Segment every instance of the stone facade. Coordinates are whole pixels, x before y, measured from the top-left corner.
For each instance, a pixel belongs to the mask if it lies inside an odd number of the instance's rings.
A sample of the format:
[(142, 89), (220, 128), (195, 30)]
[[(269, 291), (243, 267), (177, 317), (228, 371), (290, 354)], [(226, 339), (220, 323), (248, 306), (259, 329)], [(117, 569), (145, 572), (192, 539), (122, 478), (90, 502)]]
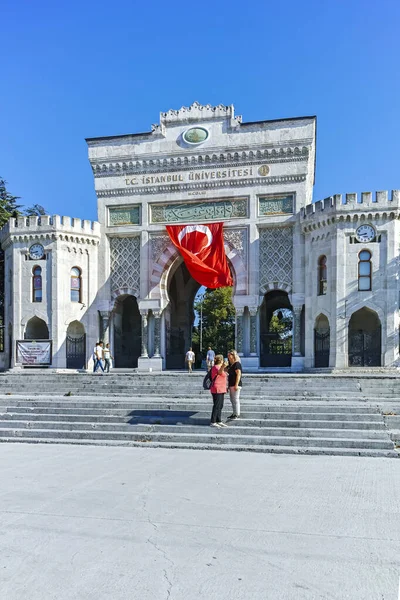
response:
[[(194, 297), (199, 286), (188, 277), (181, 259), (166, 233), (165, 225), (224, 221), (225, 248), (234, 278), (233, 300), (237, 313), (235, 341), (245, 367), (296, 370), (315, 367), (346, 368), (350, 365), (396, 367), (399, 361), (399, 193), (362, 194), (358, 203), (355, 194), (348, 194), (344, 200), (337, 196), (313, 204), (316, 118), (311, 117), (244, 123), (231, 106), (194, 105), (160, 114), (160, 122), (147, 133), (87, 139), (98, 202), (98, 222), (92, 223), (62, 216), (10, 220), (0, 233), (0, 241), (5, 254), (4, 348), (0, 355), (0, 368), (17, 367), (15, 341), (27, 338), (38, 318), (46, 324), (53, 347), (52, 367), (73, 369), (73, 356), (85, 335), (83, 367), (90, 366), (93, 345), (100, 336), (110, 341), (117, 367), (147, 369), (178, 368), (190, 341)], [(36, 265), (41, 267), (42, 300), (33, 302), (34, 272)], [(73, 269), (78, 269), (80, 280), (79, 298), (71, 292)], [(44, 256), (38, 261), (29, 254), (35, 242), (44, 247)], [(358, 226), (365, 224), (372, 239), (364, 242)]]

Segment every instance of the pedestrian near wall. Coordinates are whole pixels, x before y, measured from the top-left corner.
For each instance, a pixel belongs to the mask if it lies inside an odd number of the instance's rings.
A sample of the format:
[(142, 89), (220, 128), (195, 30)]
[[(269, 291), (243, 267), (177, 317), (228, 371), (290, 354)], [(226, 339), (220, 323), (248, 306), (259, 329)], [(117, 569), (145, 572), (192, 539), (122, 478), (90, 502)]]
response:
[(192, 347), (190, 347), (186, 354), (185, 359), (186, 362), (188, 367), (188, 372), (191, 373), (192, 371), (192, 367), (195, 360), (195, 355), (193, 351), (192, 352)]
[(239, 356), (236, 350), (232, 350), (228, 352), (228, 359), (229, 363), (227, 371), (228, 371), (228, 386), (233, 412), (228, 418), (230, 420), (235, 420), (240, 418), (240, 394), (242, 386), (242, 367)]
[(105, 364), (104, 366), (105, 372), (109, 373), (110, 372), (111, 364), (111, 360), (113, 360), (113, 357), (111, 356), (111, 352), (109, 343), (107, 343), (103, 351), (103, 353)]
[(96, 373), (99, 366), (101, 370), (104, 375), (104, 370), (102, 362), (103, 358), (103, 342), (101, 341), (96, 344), (96, 345), (94, 353), (95, 358), (94, 371)]
[(222, 423), (222, 412), (224, 401), (224, 395), (227, 390), (227, 374), (225, 370), (227, 363), (224, 363), (223, 356), (218, 354), (215, 358), (215, 363), (210, 372), (212, 383), (210, 390), (213, 400), (213, 406), (210, 426), (218, 428), (226, 427), (226, 423)]
[(213, 367), (215, 358), (215, 353), (209, 345), (206, 357), (207, 369), (209, 370)]

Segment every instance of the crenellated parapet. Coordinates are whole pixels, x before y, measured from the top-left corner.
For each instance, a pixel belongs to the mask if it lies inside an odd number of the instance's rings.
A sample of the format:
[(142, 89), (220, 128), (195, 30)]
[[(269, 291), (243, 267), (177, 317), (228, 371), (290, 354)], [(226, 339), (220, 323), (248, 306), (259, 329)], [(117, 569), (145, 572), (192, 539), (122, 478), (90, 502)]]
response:
[(100, 224), (96, 221), (85, 220), (63, 216), (55, 215), (53, 216), (47, 215), (41, 216), (21, 216), (17, 218), (10, 218), (0, 231), (0, 241), (3, 247), (7, 247), (12, 241), (22, 241), (59, 239), (84, 244), (84, 243), (98, 245), (100, 240)]
[(366, 192), (362, 192), (359, 197), (357, 193), (349, 193), (344, 196), (340, 194), (335, 195), (309, 205), (301, 209), (300, 215), (303, 232), (309, 232), (321, 227), (335, 223), (346, 221), (348, 222), (355, 221), (374, 220), (390, 218), (395, 219), (400, 218), (400, 190), (392, 190), (390, 194), (388, 191)]
[(203, 120), (218, 119), (229, 119), (234, 120), (239, 124), (243, 118), (240, 115), (235, 117), (234, 110), (234, 106), (232, 105), (227, 106), (222, 104), (215, 106), (209, 104), (205, 105), (202, 105), (196, 101), (188, 107), (183, 106), (177, 110), (172, 109), (166, 112), (160, 112), (160, 124), (163, 125), (174, 123), (190, 122), (193, 121), (198, 122)]

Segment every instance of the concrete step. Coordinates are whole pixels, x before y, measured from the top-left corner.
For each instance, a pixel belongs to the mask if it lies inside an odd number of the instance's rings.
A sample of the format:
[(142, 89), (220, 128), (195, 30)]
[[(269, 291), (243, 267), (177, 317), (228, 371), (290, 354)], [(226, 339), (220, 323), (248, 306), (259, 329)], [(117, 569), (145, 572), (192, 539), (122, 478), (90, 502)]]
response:
[[(209, 425), (210, 413), (196, 413), (192, 416), (178, 414), (174, 411), (169, 411), (165, 414), (131, 415), (121, 411), (122, 414), (77, 414), (76, 411), (59, 409), (58, 413), (44, 411), (42, 408), (41, 412), (22, 412), (10, 410), (10, 412), (0, 414), (0, 420), (15, 421), (21, 420), (28, 421), (54, 421), (70, 423), (119, 423), (142, 424), (162, 424), (171, 425), (176, 424), (201, 425)], [(268, 418), (262, 419), (243, 417), (239, 420), (229, 422), (230, 427), (242, 426), (259, 427), (282, 427), (305, 428), (334, 429), (363, 429), (386, 430), (386, 426), (379, 415), (373, 415), (373, 419), (366, 421), (367, 415), (361, 415), (351, 418), (348, 414), (344, 420), (335, 419), (327, 420), (307, 419), (304, 415), (291, 419), (286, 415), (279, 418)], [(339, 418), (340, 415), (333, 415)]]
[(227, 445), (204, 444), (184, 442), (142, 442), (118, 440), (67, 439), (65, 438), (50, 438), (31, 437), (27, 438), (13, 437), (0, 437), (0, 442), (7, 443), (57, 444), (80, 445), (89, 445), (134, 447), (174, 449), (197, 450), (230, 451), (283, 454), (312, 455), (324, 455), (356, 457), (398, 458), (400, 453), (394, 449), (380, 449), (340, 448), (289, 446), (248, 445), (244, 446), (235, 444)]
[(249, 435), (225, 435), (225, 429), (215, 429), (207, 433), (183, 433), (147, 432), (126, 432), (89, 430), (73, 431), (60, 429), (32, 429), (6, 428), (0, 430), (0, 437), (37, 438), (49, 438), (107, 440), (137, 441), (146, 443), (151, 442), (181, 443), (185, 442), (198, 444), (221, 445), (228, 445), (233, 444), (243, 446), (251, 445), (282, 446), (289, 446), (337, 448), (345, 448), (394, 450), (394, 443), (389, 439), (369, 439), (365, 437), (361, 439), (345, 438), (302, 437)]
[[(176, 434), (201, 435), (205, 434), (207, 425), (181, 424), (159, 424), (103, 423), (92, 423), (49, 421), (42, 421), (20, 420), (16, 421), (6, 420), (0, 421), (0, 430), (12, 428), (17, 429), (66, 430), (72, 432), (82, 431), (117, 432), (161, 434)], [(235, 423), (235, 426), (228, 426), (224, 431), (225, 435), (238, 437), (243, 436), (261, 436), (266, 437), (271, 436), (308, 437), (337, 439), (342, 438), (381, 440), (388, 441), (386, 430), (347, 429), (333, 429), (319, 428), (269, 427), (244, 425)]]
[[(57, 413), (59, 409), (99, 410), (152, 411), (168, 411), (172, 410), (184, 412), (189, 411), (196, 412), (203, 411), (209, 413), (212, 407), (211, 399), (207, 402), (176, 402), (168, 400), (140, 402), (133, 399), (129, 401), (119, 401), (99, 400), (95, 402), (87, 401), (76, 401), (76, 399), (42, 400), (10, 400), (2, 406), (7, 410), (28, 409), (54, 409)], [(243, 412), (268, 414), (278, 413), (285, 414), (289, 413), (306, 414), (312, 418), (321, 414), (351, 415), (358, 414), (366, 414), (379, 416), (381, 412), (378, 406), (352, 405), (304, 405), (274, 404), (268, 405), (260, 404), (242, 403)], [(226, 410), (230, 410), (230, 402), (226, 401)]]

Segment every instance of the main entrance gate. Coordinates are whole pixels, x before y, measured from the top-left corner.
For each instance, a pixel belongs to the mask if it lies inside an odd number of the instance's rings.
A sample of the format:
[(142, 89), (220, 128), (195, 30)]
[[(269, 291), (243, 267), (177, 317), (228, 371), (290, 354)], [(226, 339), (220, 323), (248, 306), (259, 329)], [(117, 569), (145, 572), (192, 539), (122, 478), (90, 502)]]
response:
[(260, 316), (260, 324), (261, 328), (260, 339), (261, 343), (260, 362), (260, 366), (265, 367), (290, 367), (292, 355), (292, 340), (293, 334), (292, 327), (293, 319), (292, 308), (287, 293), (279, 290), (266, 293), (261, 309)]

